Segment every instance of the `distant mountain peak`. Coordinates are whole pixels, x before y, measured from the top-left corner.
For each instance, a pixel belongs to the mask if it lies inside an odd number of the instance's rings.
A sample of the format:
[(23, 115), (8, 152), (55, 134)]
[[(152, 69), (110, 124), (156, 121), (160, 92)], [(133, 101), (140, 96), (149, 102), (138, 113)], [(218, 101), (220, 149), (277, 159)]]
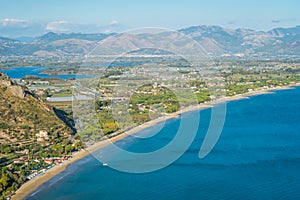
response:
[[(300, 53), (299, 45), (300, 37), (300, 25), (298, 26), (287, 28), (276, 28), (269, 31), (259, 31), (243, 28), (234, 29), (226, 28), (214, 25), (200, 25), (198, 26), (193, 26), (177, 30), (181, 33), (199, 42), (207, 51), (211, 55), (233, 54), (240, 53), (251, 56), (251, 54), (268, 56), (271, 55), (281, 54), (290, 55), (299, 55)], [(123, 38), (122, 45), (127, 47), (134, 46), (137, 38), (128, 33), (119, 34), (113, 33), (109, 34), (97, 33), (90, 34), (76, 33), (61, 33), (49, 32), (39, 37), (38, 37), (33, 40), (29, 38), (28, 42), (22, 42), (8, 38), (0, 37), (0, 55), (4, 56), (9, 55), (54, 55), (58, 56), (73, 55), (84, 55), (97, 45), (101, 45), (105, 39), (109, 39), (116, 35)], [(138, 34), (139, 42), (142, 38), (145, 45), (145, 47), (152, 42), (147, 39), (150, 34)], [(157, 34), (158, 37), (173, 36), (166, 34)], [(164, 52), (154, 52), (159, 54)], [(149, 47), (154, 47), (150, 45)]]
[(34, 41), (37, 42), (52, 42), (57, 40), (72, 39), (76, 39), (94, 41), (99, 41), (113, 34), (94, 33), (87, 34), (79, 33), (59, 33), (49, 32), (38, 38)]

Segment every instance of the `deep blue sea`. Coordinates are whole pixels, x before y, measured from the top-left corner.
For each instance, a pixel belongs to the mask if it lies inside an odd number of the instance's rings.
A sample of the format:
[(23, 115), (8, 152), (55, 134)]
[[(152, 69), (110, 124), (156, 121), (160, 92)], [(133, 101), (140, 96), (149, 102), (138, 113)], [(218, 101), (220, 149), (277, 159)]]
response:
[[(227, 114), (224, 128), (221, 137), (211, 153), (203, 159), (199, 159), (198, 154), (210, 120), (211, 109), (202, 110), (189, 113), (188, 116), (191, 120), (200, 113), (200, 127), (194, 141), (187, 151), (174, 163), (165, 168), (154, 172), (138, 174), (121, 172), (103, 165), (91, 155), (69, 166), (67, 170), (42, 186), (32, 195), (27, 199), (34, 200), (79, 200), (83, 199), (138, 200), (151, 200), (166, 199), (170, 200), (195, 199), (203, 199), (207, 200), (222, 199), (300, 199), (300, 91), (300, 87), (294, 89), (277, 91), (273, 94), (260, 95), (240, 100), (228, 102), (227, 107)], [(118, 146), (133, 152), (146, 152), (159, 149), (171, 141), (178, 127), (180, 119), (169, 119), (160, 133), (148, 139), (140, 139), (129, 137), (117, 142)], [(187, 135), (192, 127), (185, 127)], [(155, 128), (150, 128), (143, 131), (150, 132)], [(133, 162), (125, 158), (123, 162)], [(105, 152), (105, 148), (96, 153)]]
[(27, 67), (20, 67), (9, 69), (1, 69), (0, 71), (6, 74), (11, 78), (16, 79), (24, 78), (28, 75), (33, 76), (37, 76), (41, 78), (58, 78), (62, 79), (79, 78), (84, 78), (89, 77), (84, 75), (68, 74), (55, 75), (47, 74), (43, 74), (42, 72), (48, 68), (50, 67), (34, 66), (29, 66)]

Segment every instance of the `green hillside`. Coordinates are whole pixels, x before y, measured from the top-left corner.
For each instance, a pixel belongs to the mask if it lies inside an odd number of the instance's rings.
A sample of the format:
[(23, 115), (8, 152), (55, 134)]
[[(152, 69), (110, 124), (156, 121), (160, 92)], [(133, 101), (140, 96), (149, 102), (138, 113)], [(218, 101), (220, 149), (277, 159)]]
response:
[(42, 169), (49, 167), (43, 160), (46, 158), (69, 156), (71, 152), (76, 150), (81, 147), (80, 141), (74, 139), (72, 128), (67, 126), (63, 121), (63, 115), (57, 116), (58, 111), (54, 109), (32, 93), (25, 87), (17, 84), (4, 74), (0, 72), (0, 161), (0, 194), (0, 199), (5, 197), (18, 188), (22, 183), (26, 181), (26, 177), (31, 174)]

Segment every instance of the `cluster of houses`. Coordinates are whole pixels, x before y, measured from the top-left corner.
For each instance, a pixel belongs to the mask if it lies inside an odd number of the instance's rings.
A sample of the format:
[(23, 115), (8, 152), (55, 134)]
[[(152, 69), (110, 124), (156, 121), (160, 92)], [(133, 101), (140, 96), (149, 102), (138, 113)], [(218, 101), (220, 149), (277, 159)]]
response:
[(49, 139), (49, 136), (47, 131), (43, 130), (40, 130), (42, 131), (38, 131), (40, 132), (36, 134), (36, 137), (38, 142), (42, 142)]
[(46, 169), (42, 169), (42, 170), (35, 172), (31, 174), (26, 177), (29, 181), (30, 180), (37, 176), (39, 176), (45, 173), (46, 171)]
[(69, 159), (66, 157), (54, 157), (52, 158), (44, 158), (43, 161), (47, 164), (58, 164), (63, 162)]
[(34, 78), (32, 79), (29, 78), (25, 79), (16, 79), (17, 83), (21, 84), (32, 85), (49, 85), (50, 83), (50, 82), (46, 80), (42, 80)]
[(47, 164), (48, 164), (50, 165), (46, 168), (44, 168), (31, 174), (26, 177), (29, 180), (33, 179), (35, 177), (39, 176), (43, 174), (48, 170), (54, 166), (67, 160), (69, 158), (65, 157), (55, 157), (51, 158), (46, 158), (42, 160)]

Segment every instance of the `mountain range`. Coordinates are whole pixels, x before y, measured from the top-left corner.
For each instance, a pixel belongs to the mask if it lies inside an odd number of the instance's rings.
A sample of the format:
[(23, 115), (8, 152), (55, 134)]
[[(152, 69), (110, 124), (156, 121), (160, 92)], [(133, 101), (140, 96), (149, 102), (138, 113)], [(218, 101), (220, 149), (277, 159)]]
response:
[[(265, 56), (280, 55), (295, 56), (300, 55), (300, 26), (288, 28), (276, 28), (269, 31), (257, 31), (249, 29), (230, 29), (217, 26), (206, 26), (194, 26), (178, 30), (178, 32), (184, 34), (200, 43), (209, 54), (217, 56), (223, 55), (230, 55), (245, 56), (258, 55)], [(37, 38), (28, 38), (24, 37), (19, 40), (15, 39), (0, 37), (0, 56), (30, 56), (34, 55), (39, 56), (49, 56), (82, 55), (86, 55), (100, 43), (98, 42), (107, 38), (114, 37), (117, 33), (104, 34), (102, 33), (89, 34), (75, 33), (56, 33), (50, 32)], [(146, 44), (152, 43), (148, 38), (153, 38), (153, 34), (148, 33), (134, 35), (137, 37)], [(131, 36), (121, 43), (129, 46), (134, 46), (136, 40)], [(156, 37), (158, 38), (171, 36), (171, 32), (169, 33), (156, 33)]]

